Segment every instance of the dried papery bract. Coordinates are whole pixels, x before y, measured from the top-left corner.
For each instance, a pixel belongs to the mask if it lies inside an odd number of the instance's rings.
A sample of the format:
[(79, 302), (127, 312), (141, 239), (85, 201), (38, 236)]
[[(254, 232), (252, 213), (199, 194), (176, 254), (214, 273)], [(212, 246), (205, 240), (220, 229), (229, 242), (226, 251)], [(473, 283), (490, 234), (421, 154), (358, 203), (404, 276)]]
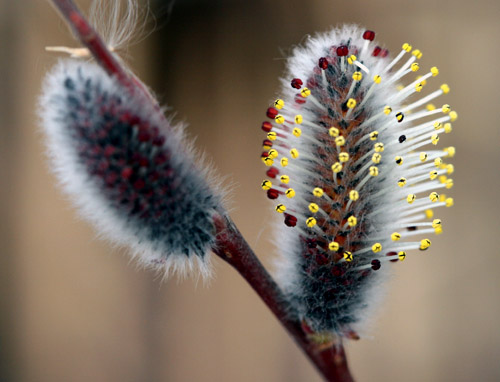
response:
[(99, 233), (116, 243), (128, 246), (143, 265), (162, 269), (166, 272), (190, 270), (197, 267), (205, 277), (209, 274), (209, 251), (214, 242), (215, 232), (212, 215), (220, 208), (220, 198), (213, 193), (207, 181), (206, 171), (192, 162), (193, 155), (181, 128), (171, 126), (141, 92), (131, 93), (95, 64), (66, 59), (60, 61), (47, 77), (41, 101), (42, 124), (47, 134), (48, 145), (53, 167), (60, 181), (83, 215), (95, 225)]
[(358, 338), (358, 332), (363, 330), (370, 309), (377, 305), (380, 293), (379, 283), (387, 278), (389, 263), (403, 261), (411, 250), (425, 250), (431, 245), (427, 235), (442, 232), (441, 221), (434, 217), (434, 208), (453, 205), (453, 200), (440, 193), (452, 187), (453, 181), (447, 177), (453, 172), (453, 166), (444, 162), (455, 153), (453, 148), (436, 149), (441, 134), (449, 133), (457, 114), (446, 104), (438, 108), (428, 102), (449, 91), (446, 84), (425, 96), (419, 96), (427, 80), (438, 75), (436, 66), (416, 79), (405, 79), (419, 70), (420, 51), (405, 43), (395, 59), (389, 58), (388, 51), (374, 44), (375, 33), (348, 26), (309, 39), (304, 48), (297, 48), (288, 62), (287, 76), (283, 81), (283, 95), (266, 112), (268, 119), (261, 125), (267, 136), (263, 143), (262, 161), (269, 167), (261, 185), (281, 215), (277, 243), (282, 254), (277, 264), (280, 281), (308, 331), (319, 341), (330, 341), (338, 337)]

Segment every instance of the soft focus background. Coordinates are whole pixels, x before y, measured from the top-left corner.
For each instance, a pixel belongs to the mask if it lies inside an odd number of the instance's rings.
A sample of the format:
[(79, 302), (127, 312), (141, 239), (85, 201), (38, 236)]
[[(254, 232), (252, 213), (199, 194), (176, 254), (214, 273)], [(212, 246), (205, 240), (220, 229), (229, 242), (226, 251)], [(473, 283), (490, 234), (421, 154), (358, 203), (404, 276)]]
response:
[[(500, 257), (498, 253), (500, 136), (498, 122), (499, 81), (495, 65), (500, 61), (500, 4), (499, 0), (402, 2), (395, 0), (364, 1), (300, 0), (179, 0), (174, 3), (158, 0), (154, 5), (160, 28), (131, 50), (131, 66), (176, 113), (178, 119), (187, 122), (198, 147), (206, 149), (221, 174), (228, 174), (235, 185), (232, 195), (233, 218), (265, 264), (272, 263), (274, 238), (269, 223), (273, 212), (259, 186), (265, 170), (259, 159), (263, 132), (259, 129), (266, 109), (278, 91), (286, 53), (306, 35), (345, 22), (357, 22), (377, 32), (377, 39), (395, 53), (405, 41), (423, 50), (422, 68), (438, 65), (441, 74), (428, 87), (449, 83), (453, 91), (435, 103), (449, 103), (460, 113), (452, 134), (444, 136), (444, 145), (456, 145), (454, 188), (455, 207), (437, 213), (443, 219), (445, 234), (433, 239), (432, 249), (393, 266), (395, 273), (369, 338), (346, 344), (351, 367), (357, 381), (500, 381)], [(91, 228), (79, 219), (57, 188), (47, 166), (42, 138), (37, 123), (36, 105), (42, 77), (58, 56), (44, 52), (45, 45), (75, 45), (67, 30), (46, 0), (0, 0), (0, 241), (0, 381), (174, 381), (319, 381), (318, 375), (249, 287), (228, 265), (216, 260), (216, 278), (208, 288), (191, 280), (162, 282), (150, 272), (136, 269), (123, 254), (97, 239)], [(86, 10), (89, 1), (78, 2)]]

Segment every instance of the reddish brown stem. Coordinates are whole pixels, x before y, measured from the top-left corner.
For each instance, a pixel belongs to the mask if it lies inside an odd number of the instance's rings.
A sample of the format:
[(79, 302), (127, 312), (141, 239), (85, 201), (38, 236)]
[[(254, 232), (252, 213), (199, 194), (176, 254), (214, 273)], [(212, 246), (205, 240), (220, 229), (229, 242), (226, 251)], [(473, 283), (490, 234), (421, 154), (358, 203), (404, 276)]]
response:
[(333, 345), (325, 348), (309, 340), (307, 336), (281, 290), (262, 265), (234, 224), (227, 218), (216, 215), (214, 219), (217, 231), (216, 241), (214, 252), (221, 258), (235, 268), (256, 292), (286, 329), (291, 336), (313, 363), (327, 381), (348, 382), (353, 380), (348, 368), (347, 361), (342, 344)]

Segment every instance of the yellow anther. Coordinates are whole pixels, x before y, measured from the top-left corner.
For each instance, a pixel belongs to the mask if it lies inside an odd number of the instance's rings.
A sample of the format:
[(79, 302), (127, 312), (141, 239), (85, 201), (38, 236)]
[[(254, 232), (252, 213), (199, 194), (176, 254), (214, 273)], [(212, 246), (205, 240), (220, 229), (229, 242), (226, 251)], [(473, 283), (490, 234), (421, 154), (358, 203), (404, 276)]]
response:
[(379, 175), (379, 170), (377, 166), (370, 166), (369, 169), (369, 174), (374, 177)]
[(450, 207), (454, 205), (454, 202), (453, 198), (450, 197), (446, 199), (445, 202), (446, 207)]
[(399, 187), (404, 187), (406, 185), (407, 181), (407, 179), (403, 177), (401, 177), (398, 181), (397, 183)]
[(340, 173), (338, 172), (342, 171), (343, 166), (342, 165), (340, 162), (338, 162), (334, 163), (331, 167), (332, 171), (335, 173)]
[(451, 108), (449, 104), (444, 104), (441, 109), (444, 114), (446, 114), (450, 112), (451, 110)]
[(372, 162), (376, 164), (379, 164), (381, 160), (382, 157), (380, 153), (374, 153), (372, 157)]
[[(424, 87), (427, 83), (427, 80), (425, 79), (421, 81), (421, 83)], [(418, 80), (424, 76), (420, 75), (415, 77), (417, 78), (416, 79)]]
[(379, 84), (380, 84), (382, 79), (380, 75), (375, 75), (373, 78), (374, 83)]
[(339, 129), (335, 127), (331, 127), (329, 130), (329, 135), (333, 137), (337, 137), (339, 134)]
[(339, 243), (334, 241), (332, 242), (330, 242), (328, 246), (329, 248), (329, 250), (337, 252), (340, 247)]
[(278, 124), (283, 124), (285, 122), (285, 118), (281, 115), (277, 115), (275, 118), (275, 122)]
[(273, 159), (277, 158), (279, 154), (277, 150), (275, 149), (270, 149), (268, 152), (268, 156), (272, 159)]
[(399, 92), (400, 91), (404, 89), (404, 87), (401, 83), (400, 85), (397, 85), (396, 88)]
[(306, 225), (311, 228), (315, 226), (317, 223), (316, 219), (313, 217), (308, 217), (306, 221)]
[(448, 94), (450, 90), (449, 86), (446, 84), (442, 84), (440, 88), (444, 94)]
[(418, 49), (416, 49), (412, 51), (412, 55), (414, 55), (417, 59), (421, 59), (422, 55), (423, 55), (421, 51)]
[(400, 112), (396, 114), (396, 118), (399, 123), (402, 122), (404, 118), (404, 114), (401, 112)]
[(288, 199), (289, 198), (293, 198), (296, 194), (294, 189), (290, 188), (285, 191), (285, 194)]
[(355, 201), (357, 201), (359, 198), (359, 192), (355, 190), (351, 190), (349, 194), (349, 196), (350, 200)]
[(335, 140), (336, 145), (339, 146), (343, 146), (345, 143), (345, 138), (342, 136), (338, 136)]
[(295, 159), (299, 157), (299, 153), (297, 149), (296, 148), (292, 148), (290, 151), (290, 153), (292, 157), (293, 158)]
[(288, 158), (284, 157), (282, 158), (281, 158), (280, 162), (282, 167), (286, 167), (288, 164)]
[(348, 226), (352, 227), (356, 226), (357, 222), (357, 218), (354, 216), (350, 216), (347, 220)]
[(440, 219), (434, 219), (432, 222), (432, 227), (435, 228), (441, 227), (442, 223)]
[(431, 142), (433, 145), (437, 145), (437, 144), (439, 141), (439, 136), (436, 134), (435, 134), (431, 136)]
[(406, 52), (410, 52), (412, 48), (412, 46), (410, 44), (406, 43), (405, 42), (402, 46), (402, 49), (406, 51)]
[(315, 203), (310, 203), (308, 207), (311, 213), (315, 213), (319, 211), (319, 206)]
[(284, 106), (285, 105), (283, 100), (281, 99), (277, 99), (276, 101), (275, 99), (274, 105), (276, 108), (277, 109), (282, 109)]
[(356, 81), (360, 81), (362, 78), (362, 73), (358, 71), (357, 71), (353, 73), (352, 78), (352, 79)]
[(432, 67), (430, 70), (430, 71), (432, 74), (432, 76), (437, 76), (439, 73), (439, 71), (437, 67)]
[(404, 261), (406, 257), (406, 253), (405, 251), (402, 251), (398, 252), (398, 257), (400, 261)]
[(437, 192), (431, 192), (429, 195), (429, 200), (430, 198), (431, 202), (437, 202), (439, 200), (439, 196)]
[(431, 244), (431, 241), (428, 239), (422, 239), (420, 242), (420, 250), (425, 250), (429, 248)]
[(425, 214), (427, 219), (431, 219), (434, 215), (433, 210), (429, 209), (427, 209), (426, 211), (425, 209)]
[(442, 233), (443, 231), (442, 227), (440, 226), (436, 228), (435, 229), (435, 234), (438, 235)]
[(427, 153), (423, 152), (422, 152), (419, 154), (419, 158), (421, 162), (425, 162), (426, 161), (428, 156)]
[(353, 109), (355, 107), (357, 103), (355, 99), (351, 98), (347, 101), (346, 105), (349, 109)]
[(410, 194), (406, 197), (408, 198), (406, 199), (409, 204), (412, 204), (416, 199), (416, 195), (414, 194)]
[(428, 111), (432, 111), (436, 109), (435, 105), (430, 103), (431, 104), (427, 104), (426, 107), (426, 108)]
[(301, 92), (302, 97), (306, 98), (307, 97), (311, 94), (311, 92), (308, 88), (304, 87), (303, 89), (302, 87), (300, 94)]
[(450, 133), (452, 131), (452, 127), (451, 123), (445, 123), (444, 128), (445, 133)]
[(448, 147), (442, 150), (445, 151), (447, 153), (446, 157), (454, 157), (454, 156), (456, 152), (456, 151), (455, 147), (451, 146), (449, 147)]
[(384, 151), (384, 144), (380, 142), (376, 143), (375, 142), (374, 148), (375, 152), (380, 153)]
[(445, 194), (441, 194), (440, 196), (439, 194), (439, 202), (445, 202), (447, 196)]
[(384, 112), (387, 116), (388, 115), (392, 112), (392, 108), (389, 106), (385, 106), (384, 108)]
[(275, 132), (270, 132), (267, 134), (267, 138), (272, 141), (276, 140), (277, 138), (277, 133)]
[(403, 163), (403, 158), (400, 156), (396, 156), (395, 159), (396, 164), (398, 165), (402, 165)]
[(434, 165), (439, 168), (443, 162), (441, 158), (439, 157), (437, 158), (435, 158), (434, 161)]
[(289, 183), (290, 179), (291, 178), (287, 175), (284, 175), (280, 176), (280, 178), (281, 182), (285, 184)]
[(272, 158), (268, 157), (264, 157), (266, 158), (263, 158), (263, 160), (266, 166), (272, 166), (274, 162)]
[(351, 262), (353, 258), (353, 256), (351, 252), (347, 251), (345, 251), (343, 257), (344, 255), (344, 259), (348, 262)]
[(397, 232), (393, 232), (391, 235), (391, 240), (394, 241), (399, 241), (401, 238), (401, 234)]
[(343, 152), (339, 154), (339, 161), (343, 163), (347, 162), (349, 159), (349, 154), (345, 152)]
[(382, 250), (382, 246), (381, 243), (376, 243), (371, 247), (373, 252), (376, 253), (380, 252)]
[(276, 211), (277, 212), (282, 213), (286, 211), (286, 209), (285, 205), (281, 204), (278, 204), (275, 209)]
[(445, 183), (445, 188), (447, 189), (451, 189), (453, 187), (454, 183), (453, 184), (453, 179), (447, 179), (447, 181)]
[(444, 184), (447, 180), (448, 179), (446, 175), (440, 175), (438, 179), (440, 183)]
[(437, 130), (441, 129), (442, 125), (442, 123), (437, 121), (433, 124), (435, 130)]
[(415, 86), (415, 90), (416, 92), (420, 92), (422, 89), (424, 85), (423, 82), (419, 82), (421, 83), (417, 83)]
[(352, 55), (347, 58), (348, 63), (352, 65), (356, 60), (358, 58), (354, 55)]
[(413, 64), (412, 62), (411, 69), (414, 73), (415, 72), (419, 70), (419, 64), (415, 62)]
[(312, 192), (315, 197), (321, 197), (324, 193), (323, 189), (322, 189), (318, 187), (317, 187), (315, 188), (314, 188)]
[(263, 190), (269, 190), (272, 186), (272, 182), (269, 180), (264, 180), (263, 182), (262, 180), (261, 186)]
[(296, 127), (296, 128), (293, 129), (292, 134), (296, 137), (300, 137), (302, 133), (302, 130), (301, 129)]
[(295, 123), (297, 124), (301, 124), (303, 122), (303, 118), (302, 115), (296, 115), (294, 118)]
[(431, 170), (433, 171), (430, 171), (429, 176), (431, 180), (433, 180), (437, 178), (438, 174), (439, 173), (435, 170)]
[(458, 115), (456, 111), (450, 111), (449, 113), (450, 121), (453, 122), (458, 118)]
[(448, 164), (447, 163), (446, 168), (448, 174), (452, 174), (454, 171), (454, 165), (452, 164)]
[(374, 131), (370, 133), (370, 140), (374, 141), (375, 140), (378, 138), (379, 133), (378, 131)]

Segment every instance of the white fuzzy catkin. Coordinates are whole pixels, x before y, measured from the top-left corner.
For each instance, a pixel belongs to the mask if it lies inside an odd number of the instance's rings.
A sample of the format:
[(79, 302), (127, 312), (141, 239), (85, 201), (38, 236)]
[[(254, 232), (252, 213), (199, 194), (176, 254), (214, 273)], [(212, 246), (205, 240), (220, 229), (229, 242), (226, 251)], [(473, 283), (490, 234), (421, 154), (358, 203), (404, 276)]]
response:
[(210, 249), (214, 242), (215, 229), (212, 218), (215, 211), (220, 208), (220, 199), (208, 185), (206, 169), (193, 163), (193, 153), (180, 127), (171, 127), (157, 108), (139, 91), (132, 93), (104, 72), (97, 64), (65, 58), (47, 75), (40, 100), (40, 113), (53, 169), (64, 189), (84, 217), (94, 224), (99, 234), (117, 244), (128, 247), (141, 264), (169, 273), (174, 272), (184, 273), (197, 268), (204, 277), (210, 274)]
[[(435, 145), (442, 135), (451, 131), (451, 123), (457, 116), (447, 104), (439, 108), (427, 103), (449, 90), (447, 84), (421, 98), (420, 92), (428, 79), (439, 74), (434, 66), (419, 79), (405, 79), (419, 69), (420, 51), (406, 43), (395, 59), (389, 58), (386, 50), (375, 45), (373, 31), (364, 31), (356, 26), (346, 26), (308, 39), (304, 47), (297, 47), (288, 61), (281, 97), (267, 111), (268, 120), (263, 123), (262, 129), (267, 132), (262, 159), (269, 168), (262, 186), (285, 221), (276, 235), (281, 256), (277, 262), (278, 276), (282, 286), (304, 324), (314, 332), (356, 338), (365, 325), (370, 310), (377, 305), (381, 288), (378, 284), (387, 278), (389, 262), (404, 261), (408, 251), (429, 248), (429, 239), (414, 240), (416, 235), (442, 232), (441, 221), (433, 218), (433, 208), (453, 205), (453, 199), (436, 193), (444, 188), (451, 188), (454, 182), (446, 176), (453, 172), (453, 166), (443, 162), (444, 158), (454, 156), (454, 148), (437, 149)], [(410, 83), (402, 88), (399, 83)]]

